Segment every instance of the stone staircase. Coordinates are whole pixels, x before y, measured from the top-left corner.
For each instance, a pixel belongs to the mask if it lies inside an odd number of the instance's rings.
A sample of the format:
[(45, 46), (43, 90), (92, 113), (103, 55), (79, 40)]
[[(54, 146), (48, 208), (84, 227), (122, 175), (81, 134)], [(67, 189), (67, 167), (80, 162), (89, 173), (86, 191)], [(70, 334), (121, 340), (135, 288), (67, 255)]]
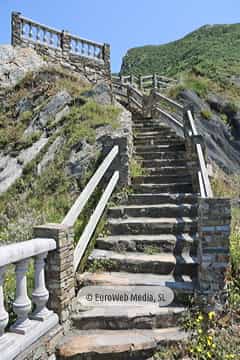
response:
[(132, 190), (126, 202), (120, 206), (112, 207), (108, 210), (108, 218), (106, 226), (107, 236), (99, 237), (89, 259), (89, 266), (93, 269), (99, 262), (106, 265), (100, 272), (86, 272), (77, 276), (79, 288), (90, 285), (110, 286), (114, 287), (123, 285), (134, 286), (166, 286), (172, 289), (175, 295), (174, 303), (166, 307), (161, 307), (157, 305), (133, 306), (132, 305), (97, 307), (89, 309), (79, 309), (72, 317), (73, 329), (72, 333), (64, 339), (58, 350), (59, 359), (86, 359), (90, 360), (107, 359), (111, 360), (120, 359), (151, 359), (158, 346), (185, 339), (186, 335), (178, 329), (179, 321), (185, 311), (187, 297), (192, 295), (197, 286), (197, 272), (198, 268), (197, 257), (198, 236), (197, 231), (197, 194), (193, 192), (191, 178), (186, 163), (184, 140), (178, 136), (161, 121), (152, 119), (134, 118), (134, 143), (135, 155), (141, 159), (145, 175), (132, 178)]

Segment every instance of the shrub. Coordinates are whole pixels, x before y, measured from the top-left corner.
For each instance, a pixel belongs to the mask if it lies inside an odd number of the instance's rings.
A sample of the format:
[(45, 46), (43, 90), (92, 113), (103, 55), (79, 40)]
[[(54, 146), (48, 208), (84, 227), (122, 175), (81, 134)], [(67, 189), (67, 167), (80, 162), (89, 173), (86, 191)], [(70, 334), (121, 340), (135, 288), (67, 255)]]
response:
[(203, 109), (202, 111), (201, 109), (201, 115), (202, 115), (204, 119), (209, 120), (211, 119), (212, 115), (211, 111), (207, 109)]

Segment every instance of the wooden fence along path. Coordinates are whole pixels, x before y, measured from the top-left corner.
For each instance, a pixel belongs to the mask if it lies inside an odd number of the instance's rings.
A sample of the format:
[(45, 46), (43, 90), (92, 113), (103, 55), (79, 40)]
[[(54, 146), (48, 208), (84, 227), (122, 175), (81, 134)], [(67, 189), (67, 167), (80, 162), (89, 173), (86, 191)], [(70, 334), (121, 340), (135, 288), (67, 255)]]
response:
[(137, 88), (142, 91), (151, 90), (152, 88), (164, 90), (176, 85), (177, 85), (178, 81), (174, 79), (164, 76), (157, 74), (153, 74), (151, 75), (145, 75), (147, 76), (141, 75), (137, 76), (133, 75), (129, 75), (123, 76), (125, 75), (117, 76), (112, 76), (112, 81), (115, 83), (125, 84), (125, 85), (129, 84)]

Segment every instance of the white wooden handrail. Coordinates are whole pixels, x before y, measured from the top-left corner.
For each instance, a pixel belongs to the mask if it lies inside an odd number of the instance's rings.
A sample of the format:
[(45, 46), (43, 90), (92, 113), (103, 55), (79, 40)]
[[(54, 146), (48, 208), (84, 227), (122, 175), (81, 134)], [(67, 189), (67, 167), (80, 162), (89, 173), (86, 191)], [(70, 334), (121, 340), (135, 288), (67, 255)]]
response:
[(158, 93), (160, 92), (155, 91), (155, 95), (161, 99), (174, 106), (179, 110), (183, 111), (184, 107), (182, 105), (171, 99), (162, 94)]
[(93, 193), (97, 186), (100, 182), (107, 170), (110, 166), (117, 155), (119, 151), (119, 147), (118, 146), (114, 146), (110, 153), (107, 156), (97, 170), (84, 189), (72, 207), (67, 214), (62, 222), (63, 225), (72, 226), (73, 226), (75, 222), (79, 216), (82, 210)]
[(163, 110), (158, 106), (156, 106), (155, 109), (156, 110), (161, 114), (165, 116), (178, 127), (182, 130), (184, 127), (182, 123), (180, 122), (167, 112)]
[[(202, 147), (201, 144), (196, 144), (196, 148), (199, 165), (200, 168), (201, 178), (199, 178), (201, 195), (203, 197), (212, 198), (213, 194), (211, 186), (208, 175), (208, 173), (206, 165)], [(190, 125), (191, 131), (193, 136), (197, 136), (198, 134), (194, 121), (191, 111), (192, 110), (188, 110), (187, 113), (188, 118)]]
[(104, 210), (111, 195), (116, 186), (119, 179), (119, 171), (115, 171), (102, 196), (98, 203), (98, 204), (89, 220), (89, 221), (84, 230), (79, 240), (74, 252), (74, 271), (76, 272), (80, 262), (84, 254), (84, 253), (88, 246), (90, 240), (102, 215)]

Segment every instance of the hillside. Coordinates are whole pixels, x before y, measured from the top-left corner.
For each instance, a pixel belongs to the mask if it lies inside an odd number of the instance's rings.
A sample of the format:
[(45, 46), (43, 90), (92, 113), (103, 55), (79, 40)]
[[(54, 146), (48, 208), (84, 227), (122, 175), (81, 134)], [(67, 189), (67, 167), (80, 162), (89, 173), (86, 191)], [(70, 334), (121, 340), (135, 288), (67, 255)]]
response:
[[(11, 73), (10, 80), (6, 78), (0, 93), (0, 242), (8, 242), (25, 240), (31, 237), (32, 227), (37, 224), (47, 222), (61, 221), (76, 197), (84, 186), (100, 161), (100, 154), (107, 140), (120, 135), (123, 110), (118, 106), (112, 105), (111, 96), (108, 86), (103, 84), (94, 86), (75, 73), (58, 66), (44, 64), (32, 50), (25, 49), (21, 62), (20, 70), (18, 64), (13, 65), (8, 61)], [(5, 56), (0, 57), (0, 75), (6, 70), (6, 59), (12, 51), (10, 46), (0, 48), (0, 53)], [(21, 55), (22, 49), (14, 50), (14, 55)]]
[[(190, 71), (207, 77), (213, 80), (217, 80), (221, 82), (232, 79), (238, 81), (240, 70), (239, 55), (240, 57), (240, 24), (235, 24), (231, 25), (206, 25), (191, 33), (181, 39), (164, 45), (156, 46), (146, 46), (130, 49), (124, 58), (121, 69), (121, 74), (128, 74), (132, 73), (136, 75), (143, 74), (157, 73), (174, 77), (178, 77), (181, 73)], [(233, 79), (236, 75), (237, 79)]]

